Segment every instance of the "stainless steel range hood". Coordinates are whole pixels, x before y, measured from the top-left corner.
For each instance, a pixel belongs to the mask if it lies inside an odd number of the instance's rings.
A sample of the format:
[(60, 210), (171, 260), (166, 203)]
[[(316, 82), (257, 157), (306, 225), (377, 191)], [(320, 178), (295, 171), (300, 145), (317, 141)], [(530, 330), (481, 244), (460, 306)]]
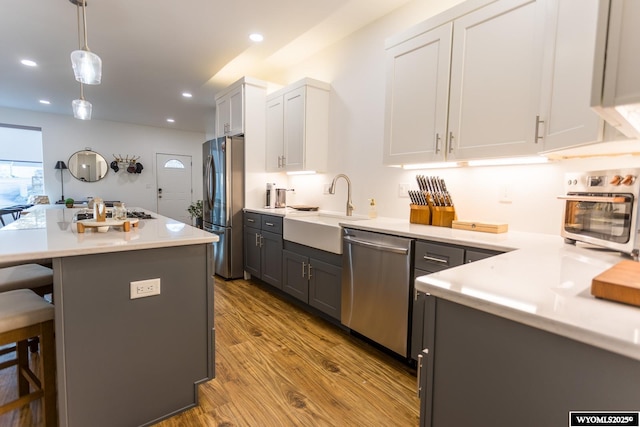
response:
[(593, 109), (599, 114), (611, 125), (630, 138), (640, 139), (640, 0), (607, 0), (600, 2), (600, 13), (599, 13), (591, 104)]

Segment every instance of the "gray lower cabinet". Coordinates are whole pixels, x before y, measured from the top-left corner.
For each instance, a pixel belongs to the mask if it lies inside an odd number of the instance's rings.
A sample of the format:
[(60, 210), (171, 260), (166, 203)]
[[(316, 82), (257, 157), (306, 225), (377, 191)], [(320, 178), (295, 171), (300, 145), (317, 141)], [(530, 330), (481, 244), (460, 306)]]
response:
[(282, 218), (277, 216), (260, 214), (249, 212), (245, 212), (244, 219), (244, 269), (253, 276), (277, 288), (282, 289), (282, 251), (283, 247), (282, 228)]
[[(53, 258), (57, 363), (57, 390), (60, 426), (84, 426), (101, 427), (150, 425), (198, 404), (198, 385), (215, 377), (215, 356), (213, 249), (212, 244), (201, 244)], [(161, 284), (161, 293), (150, 297), (130, 299), (131, 281), (157, 279)]]
[[(452, 245), (441, 243), (421, 241), (417, 241), (415, 246), (414, 263), (415, 267), (414, 272), (414, 278), (433, 273), (490, 257), (502, 253), (496, 251)], [(414, 291), (414, 299), (412, 303), (411, 320), (410, 352), (412, 360), (417, 360), (425, 346), (426, 339), (424, 333), (425, 317), (424, 296)]]
[(440, 298), (423, 295), (427, 330), (425, 348), (420, 352), (419, 365), (420, 423), (421, 427), (474, 426), (510, 427), (516, 425), (523, 427), (556, 426), (567, 425), (569, 411), (637, 411), (640, 393), (640, 362), (605, 350)]
[(286, 241), (283, 253), (283, 290), (303, 302), (338, 320), (340, 319), (341, 289), (342, 257), (338, 255)]

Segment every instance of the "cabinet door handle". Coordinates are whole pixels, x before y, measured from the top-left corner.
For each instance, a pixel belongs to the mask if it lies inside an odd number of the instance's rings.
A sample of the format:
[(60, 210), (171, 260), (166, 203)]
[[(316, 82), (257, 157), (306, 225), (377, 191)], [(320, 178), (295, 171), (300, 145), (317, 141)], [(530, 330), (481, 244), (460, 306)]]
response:
[(418, 355), (417, 368), (416, 392), (418, 398), (420, 398), (422, 389), (421, 384), (421, 371), (423, 367), (424, 354), (428, 354), (428, 349), (424, 349), (421, 354)]
[(444, 264), (448, 264), (448, 260), (446, 259), (428, 256), (429, 255), (424, 255), (423, 258), (424, 260), (429, 261), (436, 262)]
[(282, 168), (286, 167), (286, 158), (283, 154), (282, 159), (282, 166), (281, 166)]
[(259, 242), (260, 237), (259, 233), (256, 233), (255, 236), (255, 246), (259, 247), (260, 245), (260, 240)]
[(304, 279), (306, 272), (306, 262), (302, 262), (302, 276)]
[(452, 153), (453, 151), (454, 136), (452, 131), (450, 131), (449, 134), (448, 152), (448, 153)]
[(534, 142), (537, 144), (541, 138), (542, 140), (544, 136), (540, 136), (539, 129), (539, 125), (542, 123), (546, 123), (542, 120), (540, 120), (540, 116), (538, 115), (536, 115), (535, 126), (535, 131)]
[(277, 167), (280, 168), (281, 168), (281, 156), (278, 156), (278, 163)]
[(308, 265), (308, 273), (307, 275), (308, 279), (311, 279), (312, 276), (311, 271), (312, 267), (310, 263)]
[(262, 247), (263, 245), (263, 239), (264, 239), (262, 235), (260, 235), (260, 245), (258, 246)]
[(418, 398), (420, 398), (421, 392), (421, 373), (423, 361), (423, 354), (419, 354), (418, 356), (417, 365), (417, 371), (416, 390), (416, 394)]
[(439, 134), (440, 133), (436, 133), (435, 138), (435, 154), (438, 154), (440, 151), (440, 144), (441, 138)]

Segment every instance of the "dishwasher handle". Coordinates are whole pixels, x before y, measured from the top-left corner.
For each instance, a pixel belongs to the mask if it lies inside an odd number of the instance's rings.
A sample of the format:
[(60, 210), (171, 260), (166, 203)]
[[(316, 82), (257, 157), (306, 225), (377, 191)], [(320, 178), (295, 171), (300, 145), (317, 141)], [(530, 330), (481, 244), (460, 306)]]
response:
[(344, 236), (343, 238), (344, 242), (369, 248), (382, 251), (396, 253), (405, 255), (409, 253), (409, 248), (394, 246), (385, 245), (359, 239), (349, 236)]

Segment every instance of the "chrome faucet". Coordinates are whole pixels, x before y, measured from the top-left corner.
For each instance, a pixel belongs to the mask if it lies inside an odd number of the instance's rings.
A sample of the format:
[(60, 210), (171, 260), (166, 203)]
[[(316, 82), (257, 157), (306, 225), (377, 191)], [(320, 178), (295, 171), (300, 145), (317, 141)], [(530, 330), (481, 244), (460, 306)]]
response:
[(348, 176), (344, 174), (339, 174), (334, 177), (331, 185), (329, 189), (329, 194), (335, 194), (336, 181), (341, 177), (345, 179), (347, 183), (348, 187), (347, 201), (346, 208), (346, 216), (352, 216), (353, 210), (355, 208), (352, 202), (351, 195), (351, 182)]

